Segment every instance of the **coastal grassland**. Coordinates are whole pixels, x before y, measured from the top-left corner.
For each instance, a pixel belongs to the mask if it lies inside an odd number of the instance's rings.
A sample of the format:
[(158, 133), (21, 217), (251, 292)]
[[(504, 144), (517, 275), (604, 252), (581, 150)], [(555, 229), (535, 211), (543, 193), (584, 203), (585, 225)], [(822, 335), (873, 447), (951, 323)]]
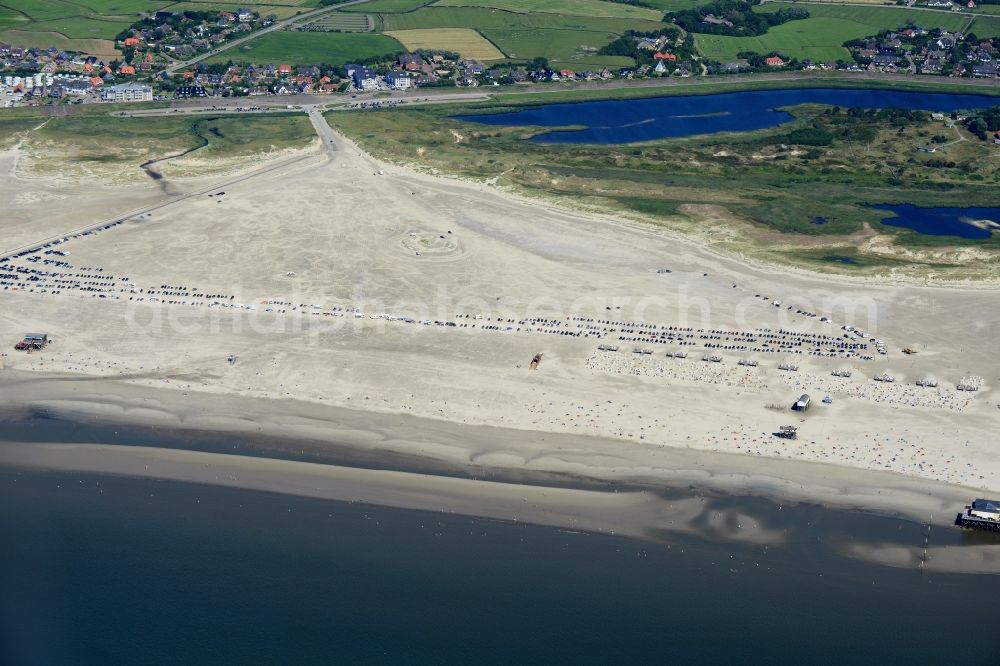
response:
[(41, 124), (45, 120), (34, 116), (19, 116), (11, 114), (3, 113), (0, 116), (0, 149), (6, 149), (20, 141), (26, 133)]
[(457, 53), (465, 58), (484, 61), (502, 60), (506, 56), (494, 44), (475, 30), (464, 28), (436, 28), (434, 29), (424, 29), (393, 31), (384, 33), (403, 44), (408, 50), (413, 51), (422, 49), (448, 51)]
[[(803, 249), (787, 250), (783, 249), (765, 250), (761, 256), (767, 257), (779, 263), (787, 263), (825, 272), (846, 273), (855, 273), (870, 270), (879, 270), (901, 268), (911, 265), (912, 261), (890, 256), (866, 254), (851, 246), (835, 246), (816, 249)], [(933, 268), (940, 269), (961, 268), (958, 266), (945, 263), (935, 263)]]
[(662, 12), (655, 9), (601, 0), (548, 0), (541, 2), (534, 0), (438, 0), (434, 6), (483, 7), (526, 13), (537, 12), (571, 15), (631, 18), (641, 18), (651, 20), (660, 20)]
[(236, 48), (225, 51), (208, 59), (207, 63), (232, 61), (239, 62), (305, 64), (349, 62), (353, 60), (379, 56), (389, 56), (406, 50), (399, 42), (389, 36), (369, 33), (342, 33), (277, 31), (262, 36)]
[(582, 67), (619, 67), (632, 66), (636, 63), (629, 57), (598, 55), (598, 50), (618, 37), (612, 33), (577, 30), (547, 29), (529, 29), (525, 30), (489, 30), (484, 32), (485, 36), (499, 47), (511, 59), (526, 60), (540, 56), (550, 60), (550, 65), (556, 69)]
[[(981, 241), (925, 236), (879, 223), (885, 213), (866, 207), (865, 203), (910, 203), (918, 205), (994, 205), (1000, 198), (1000, 157), (991, 145), (962, 133), (964, 140), (931, 155), (916, 151), (935, 135), (953, 131), (934, 121), (895, 122), (882, 117), (851, 118), (844, 111), (832, 116), (820, 105), (803, 105), (789, 109), (796, 118), (792, 123), (761, 131), (664, 140), (628, 145), (550, 144), (529, 141), (541, 128), (484, 126), (452, 119), (453, 114), (501, 111), (495, 103), (446, 107), (398, 109), (370, 113), (330, 112), (327, 119), (378, 157), (477, 179), (496, 179), (497, 184), (530, 194), (553, 196), (571, 205), (631, 213), (685, 232), (737, 244), (740, 251), (769, 252), (851, 247), (868, 257), (864, 262), (836, 263), (844, 270), (864, 270), (881, 261), (881, 255), (867, 255), (863, 245), (880, 234), (904, 248), (971, 246), (1000, 249), (1000, 239)], [(793, 131), (819, 127), (835, 137), (829, 146), (795, 145)], [(826, 254), (842, 257), (840, 250)]]
[(1000, 88), (988, 80), (939, 80), (931, 78), (890, 79), (849, 77), (835, 71), (803, 73), (778, 73), (754, 80), (739, 80), (721, 77), (686, 79), (647, 79), (648, 85), (634, 85), (629, 87), (577, 88), (547, 92), (500, 92), (492, 97), (497, 108), (516, 107), (530, 104), (574, 102), (605, 99), (626, 99), (680, 95), (703, 95), (746, 90), (763, 90), (797, 88), (891, 89), (904, 91), (970, 94), (1000, 97)]
[(493, 29), (507, 30), (516, 29), (561, 29), (575, 31), (598, 31), (622, 35), (626, 30), (651, 31), (665, 27), (659, 20), (565, 15), (540, 12), (525, 13), (474, 7), (440, 7), (434, 6), (407, 13), (383, 15), (385, 30), (396, 30), (453, 27), (471, 28), (483, 31)]
[(227, 115), (208, 117), (153, 117), (131, 118), (113, 117), (105, 113), (88, 112), (45, 118), (37, 114), (15, 114), (11, 119), (4, 118), (0, 128), (17, 132), (22, 147), (31, 159), (33, 172), (62, 177), (106, 176), (112, 178), (143, 177), (139, 167), (142, 163), (194, 150), (187, 158), (189, 165), (194, 158), (202, 164), (192, 172), (213, 172), (213, 162), (230, 162), (284, 149), (307, 147), (316, 137), (307, 117), (301, 114), (280, 114), (255, 116)]

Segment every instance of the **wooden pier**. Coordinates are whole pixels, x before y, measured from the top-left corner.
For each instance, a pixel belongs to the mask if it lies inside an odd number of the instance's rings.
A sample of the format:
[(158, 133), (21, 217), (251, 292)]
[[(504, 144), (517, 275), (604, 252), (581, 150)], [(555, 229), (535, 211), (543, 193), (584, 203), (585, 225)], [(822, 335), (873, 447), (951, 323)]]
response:
[(968, 513), (959, 513), (956, 518), (956, 525), (966, 529), (986, 530), (987, 531), (1000, 532), (1000, 521), (977, 517), (968, 515)]
[(970, 505), (965, 507), (964, 511), (957, 515), (955, 524), (963, 528), (989, 531), (1000, 532), (1000, 501), (981, 499), (977, 499)]

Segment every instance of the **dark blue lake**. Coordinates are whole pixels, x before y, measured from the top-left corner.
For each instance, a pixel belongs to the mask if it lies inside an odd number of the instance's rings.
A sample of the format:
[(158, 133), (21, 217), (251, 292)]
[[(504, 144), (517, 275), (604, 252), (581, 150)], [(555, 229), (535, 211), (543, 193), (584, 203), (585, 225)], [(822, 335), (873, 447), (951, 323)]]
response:
[[(541, 664), (674, 663), (723, 664), (997, 664), (1000, 636), (987, 630), (966, 641), (971, 622), (995, 616), (1000, 576), (922, 573), (867, 563), (842, 555), (851, 545), (924, 543), (926, 526), (893, 518), (832, 511), (809, 505), (776, 506), (761, 498), (705, 497), (709, 507), (754, 515), (786, 538), (780, 547), (721, 541), (682, 532), (641, 540), (448, 514), (401, 510), (220, 487), (143, 479), (0, 468), (0, 664), (248, 664), (271, 663)], [(106, 431), (83, 424), (67, 433), (57, 441), (111, 442), (203, 448), (262, 454), (243, 438), (188, 441), (188, 433), (124, 428)], [(963, 533), (945, 524), (933, 527), (932, 545), (997, 543), (993, 535)], [(47, 441), (59, 434), (47, 423), (29, 440), (32, 429), (0, 421), (0, 441), (12, 435), (23, 441)]]
[(990, 229), (977, 226), (969, 222), (987, 220), (1000, 223), (1000, 208), (949, 208), (945, 207), (923, 208), (908, 204), (891, 205), (887, 204), (872, 205), (872, 207), (881, 210), (893, 212), (894, 216), (883, 218), (880, 222), (889, 226), (908, 228), (922, 234), (938, 236), (952, 236), (970, 239), (988, 239), (992, 233)]
[(460, 120), (490, 125), (560, 127), (583, 125), (586, 129), (550, 131), (534, 137), (532, 141), (548, 143), (627, 143), (711, 133), (748, 131), (772, 127), (792, 120), (792, 116), (777, 108), (807, 103), (816, 103), (858, 108), (900, 108), (942, 112), (988, 107), (1000, 105), (1000, 98), (981, 95), (927, 93), (885, 90), (805, 88), (735, 92), (706, 95), (673, 96), (636, 99), (550, 104), (507, 113), (455, 116)]

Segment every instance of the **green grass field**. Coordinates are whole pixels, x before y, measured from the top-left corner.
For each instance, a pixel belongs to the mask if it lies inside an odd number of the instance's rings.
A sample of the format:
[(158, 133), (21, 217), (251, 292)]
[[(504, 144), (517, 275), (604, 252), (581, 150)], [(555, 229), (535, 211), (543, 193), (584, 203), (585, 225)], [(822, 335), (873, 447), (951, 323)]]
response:
[(344, 11), (365, 12), (392, 13), (409, 12), (432, 3), (436, 0), (374, 0), (371, 2), (367, 2), (360, 5), (344, 8)]
[(448, 27), (463, 27), (481, 30), (502, 29), (556, 29), (598, 31), (622, 35), (626, 30), (651, 31), (664, 27), (661, 22), (642, 19), (631, 19), (573, 16), (545, 13), (521, 13), (475, 7), (430, 7), (407, 13), (383, 15), (385, 30), (422, 29)]
[[(845, 41), (872, 35), (882, 30), (903, 27), (909, 19), (924, 27), (943, 27), (949, 30), (963, 30), (971, 18), (944, 12), (933, 12), (903, 8), (851, 5), (853, 6), (809, 4), (808, 9), (811, 15), (809, 19), (792, 21), (770, 29), (765, 35), (754, 37), (734, 37), (715, 35), (696, 35), (698, 48), (709, 58), (724, 61), (735, 60), (739, 52), (746, 51), (765, 53), (776, 51), (790, 57), (817, 60), (849, 59), (849, 52), (841, 46)], [(757, 11), (774, 11), (786, 7), (803, 5), (799, 3), (770, 2), (760, 7)]]
[(10, 8), (0, 5), (0, 29), (16, 28), (29, 22), (31, 20), (19, 12)]
[(72, 5), (89, 9), (93, 13), (108, 16), (135, 15), (141, 12), (147, 12), (162, 8), (172, 3), (172, 0), (69, 0)]
[[(1000, 37), (1000, 16), (991, 16), (987, 17), (976, 17), (968, 32), (974, 33), (979, 37)], [(992, 7), (997, 10), (997, 5)]]
[[(279, 19), (288, 18), (311, 9), (309, 6), (274, 4), (243, 4), (262, 16), (273, 14)], [(216, 0), (205, 2), (198, 0), (188, 0), (169, 5), (165, 8), (170, 11), (182, 11), (187, 10), (198, 11), (221, 10), (231, 10), (234, 5)]]
[[(858, 24), (859, 28), (869, 30), (863, 35), (870, 35), (884, 29), (894, 29), (904, 26), (909, 21), (927, 29), (941, 27), (951, 31), (962, 30), (969, 22), (972, 17), (945, 11), (932, 11), (901, 7), (857, 5), (830, 5), (810, 3), (805, 7), (810, 13), (811, 18), (835, 18), (852, 21)], [(783, 8), (796, 7), (803, 8), (803, 3), (777, 2), (767, 2), (754, 11), (767, 12), (774, 12)]]
[(208, 60), (208, 62), (226, 62), (230, 60), (238, 62), (306, 64), (317, 64), (321, 63), (342, 64), (353, 60), (386, 55), (406, 51), (401, 44), (388, 36), (366, 33), (295, 32), (280, 31), (267, 34), (244, 45), (224, 52)]
[(631, 18), (641, 18), (651, 20), (659, 20), (663, 13), (654, 9), (598, 0), (546, 0), (542, 2), (535, 0), (438, 0), (434, 6), (475, 6), (493, 8), (525, 13), (533, 12), (588, 16)]
[(863, 36), (858, 30), (870, 30), (848, 20), (832, 18), (811, 18), (805, 20), (789, 22), (772, 28), (765, 34), (757, 37), (732, 37), (717, 35), (696, 35), (696, 42), (700, 50), (709, 58), (721, 61), (735, 60), (741, 51), (752, 51), (763, 54), (776, 51), (790, 57), (823, 61), (849, 58), (849, 52), (841, 46), (846, 40)]
[(489, 30), (482, 33), (495, 44), (511, 59), (528, 60), (538, 56), (547, 58), (553, 67), (570, 69), (604, 67), (621, 67), (635, 65), (634, 61), (628, 57), (605, 56), (597, 56), (597, 50), (615, 39), (617, 35), (612, 33), (575, 30), (543, 29), (532, 29), (528, 30)]
[[(238, 4), (224, 0), (187, 0), (180, 2), (173, 0), (0, 0), (0, 40), (23, 46), (50, 47), (116, 56), (113, 39), (119, 32), (138, 20), (140, 12), (150, 12), (162, 9), (173, 11), (193, 10), (206, 11), (234, 9)], [(286, 18), (316, 6), (319, 0), (250, 0), (240, 3), (263, 15), (274, 13), (279, 18)]]
[(333, 12), (324, 15), (317, 19), (309, 23), (309, 27), (319, 27), (324, 30), (331, 31), (369, 32), (368, 15), (338, 12)]
[(72, 39), (82, 38), (105, 39), (110, 39), (129, 26), (133, 21), (128, 18), (108, 19), (98, 19), (79, 17), (71, 17), (47, 21), (33, 22), (29, 28), (34, 32), (56, 32)]
[(169, 0), (82, 0), (78, 3), (65, 0), (0, 0), (0, 40), (23, 46), (50, 47), (95, 53), (114, 54), (114, 45), (110, 40), (119, 32), (138, 18), (138, 11), (144, 11), (169, 4)]
[(659, 10), (666, 11), (677, 11), (691, 8), (706, 4), (703, 0), (644, 0), (644, 4), (654, 7)]

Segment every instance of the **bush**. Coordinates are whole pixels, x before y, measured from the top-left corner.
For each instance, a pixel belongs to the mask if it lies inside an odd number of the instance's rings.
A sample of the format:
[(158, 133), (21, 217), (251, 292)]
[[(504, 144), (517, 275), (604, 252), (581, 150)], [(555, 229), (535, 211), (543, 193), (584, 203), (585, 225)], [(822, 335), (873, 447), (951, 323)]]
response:
[(834, 135), (824, 127), (816, 126), (802, 128), (791, 131), (785, 136), (781, 138), (781, 142), (807, 146), (828, 146), (832, 144), (834, 139)]

